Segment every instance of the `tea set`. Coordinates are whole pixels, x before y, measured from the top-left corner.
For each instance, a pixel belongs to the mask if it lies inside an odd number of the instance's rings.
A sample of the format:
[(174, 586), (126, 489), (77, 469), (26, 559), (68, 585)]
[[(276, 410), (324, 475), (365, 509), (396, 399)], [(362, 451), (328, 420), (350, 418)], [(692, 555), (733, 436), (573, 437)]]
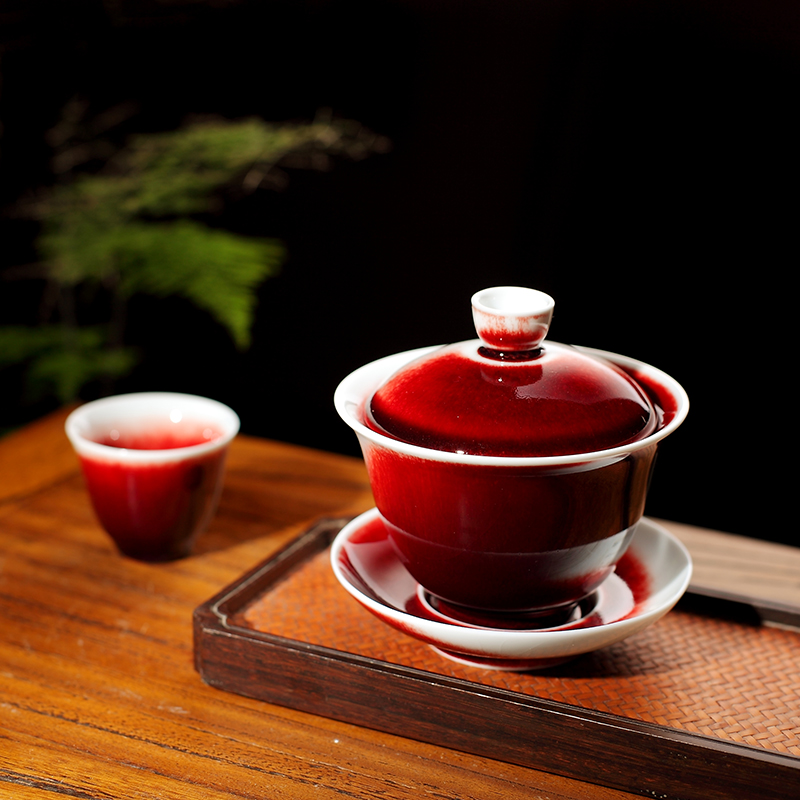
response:
[[(334, 395), (334, 407), (360, 443), (376, 506), (348, 523), (336, 536), (330, 551), (332, 571), (347, 593), (385, 623), (428, 644), (447, 658), (492, 669), (526, 670), (546, 667), (619, 641), (647, 627), (669, 611), (686, 590), (693, 570), (688, 552), (665, 528), (642, 516), (659, 442), (678, 428), (688, 414), (688, 395), (672, 377), (647, 363), (605, 351), (561, 344), (547, 339), (555, 302), (546, 293), (523, 287), (503, 286), (481, 290), (471, 298), (477, 339), (397, 353), (361, 366), (341, 381)], [(234, 411), (214, 400), (172, 393), (139, 393), (101, 399), (77, 408), (66, 421), (66, 431), (80, 459), (95, 513), (122, 553), (143, 560), (167, 560), (186, 556), (217, 507), (228, 446), (240, 427)]]
[(333, 399), (340, 417), (356, 432), (377, 506), (345, 526), (331, 548), (331, 563), (338, 581), (358, 602), (389, 624), (457, 660), (500, 669), (530, 669), (547, 666), (618, 641), (653, 623), (672, 608), (688, 586), (692, 568), (688, 551), (665, 528), (642, 516), (658, 443), (677, 429), (689, 412), (687, 394), (675, 380), (655, 367), (618, 354), (546, 341), (554, 306), (551, 296), (524, 287), (494, 287), (474, 294), (471, 305), (478, 339), (400, 353), (366, 364), (342, 380)]

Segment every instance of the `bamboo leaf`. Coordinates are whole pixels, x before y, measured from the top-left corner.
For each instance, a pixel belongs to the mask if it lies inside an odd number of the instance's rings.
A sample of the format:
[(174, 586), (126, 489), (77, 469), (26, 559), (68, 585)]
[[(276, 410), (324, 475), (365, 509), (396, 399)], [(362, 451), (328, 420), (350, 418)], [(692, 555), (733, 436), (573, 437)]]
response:
[[(215, 209), (220, 197), (231, 199), (265, 185), (277, 186), (274, 171), (278, 166), (327, 170), (332, 155), (357, 159), (388, 150), (388, 142), (352, 121), (319, 120), (309, 124), (273, 124), (257, 119), (230, 121), (216, 119), (199, 122), (174, 131), (136, 136), (96, 174), (81, 174), (51, 188), (34, 206), (43, 228), (36, 244), (52, 282), (72, 298), (80, 296), (69, 287), (87, 286), (107, 293), (114, 316), (109, 327), (81, 327), (78, 305), (62, 305), (62, 324), (35, 328), (0, 328), (0, 366), (28, 362), (31, 387), (64, 400), (75, 399), (83, 385), (98, 378), (123, 376), (134, 366), (138, 355), (131, 348), (108, 349), (108, 332), (113, 326), (117, 342), (125, 322), (124, 301), (139, 292), (158, 297), (181, 296), (212, 316), (228, 332), (239, 349), (249, 347), (257, 300), (257, 288), (265, 279), (277, 273), (285, 257), (285, 247), (276, 239), (247, 237), (202, 225), (195, 217)], [(238, 186), (236, 193), (221, 192)]]
[(27, 363), (28, 393), (33, 399), (52, 394), (64, 403), (77, 399), (81, 387), (93, 380), (118, 378), (128, 373), (139, 360), (139, 355), (135, 348), (107, 348), (107, 331), (105, 326), (89, 326), (71, 329), (61, 325), (0, 327), (0, 368), (16, 364)]
[(39, 327), (23, 326), (6, 326), (0, 327), (0, 367), (21, 363), (29, 360), (44, 352), (62, 346), (64, 339), (64, 331), (60, 325), (47, 325)]
[(173, 223), (131, 224), (115, 231), (118, 267), (121, 278), (121, 289), (128, 296), (140, 292), (160, 297), (175, 295), (188, 299), (197, 307), (207, 312), (228, 331), (238, 347), (244, 349), (249, 345), (257, 298), (256, 289), (266, 278), (276, 273), (285, 255), (284, 246), (276, 240), (244, 237), (225, 231), (211, 229), (189, 220), (183, 220)]
[(118, 348), (111, 350), (96, 347), (75, 350), (61, 349), (46, 352), (34, 358), (28, 370), (29, 388), (32, 394), (41, 396), (52, 394), (63, 403), (74, 401), (79, 395), (81, 388), (92, 381), (100, 379), (116, 379), (128, 374), (138, 361), (138, 355), (133, 348)]

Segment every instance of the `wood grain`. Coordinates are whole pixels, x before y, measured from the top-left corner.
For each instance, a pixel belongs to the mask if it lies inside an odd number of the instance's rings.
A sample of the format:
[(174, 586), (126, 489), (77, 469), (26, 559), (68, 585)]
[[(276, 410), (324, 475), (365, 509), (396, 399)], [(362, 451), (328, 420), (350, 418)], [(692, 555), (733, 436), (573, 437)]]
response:
[[(444, 659), (426, 645), (387, 626), (348, 597), (330, 571), (328, 544), (344, 522), (330, 519), (312, 527), (286, 549), (199, 608), (195, 614), (195, 656), (198, 670), (211, 685), (260, 699), (414, 738), (625, 790), (693, 800), (724, 800), (756, 794), (763, 800), (782, 800), (790, 789), (800, 797), (800, 704), (797, 695), (799, 633), (677, 610), (628, 641), (542, 672), (524, 673), (483, 670)], [(725, 782), (708, 784), (708, 776), (724, 772)], [(566, 744), (579, 739), (581, 748)]]
[(0, 796), (27, 800), (61, 795), (96, 800), (137, 797), (176, 800), (279, 797), (339, 800), (343, 797), (456, 800), (504, 798), (621, 798), (630, 796), (537, 772), (239, 697), (205, 685), (193, 667), (192, 612), (199, 604), (288, 541), (320, 514), (356, 514), (372, 504), (363, 466), (358, 460), (240, 436), (233, 444), (220, 511), (192, 557), (172, 564), (148, 565), (120, 557), (94, 519), (76, 462), (64, 440), (62, 413), (0, 440), (0, 632)]
[(289, 541), (319, 516), (354, 515), (373, 504), (363, 465), (359, 460), (241, 436), (232, 444), (220, 510), (192, 557), (171, 564), (144, 564), (119, 556), (93, 517), (78, 466), (63, 433), (62, 412), (0, 440), (0, 796), (27, 799), (59, 795), (97, 800), (128, 798), (333, 798), (511, 798), (628, 798), (632, 795), (339, 722), (220, 691), (205, 685), (193, 666), (192, 613), (196, 607)]
[(23, 497), (55, 483), (59, 480), (74, 474), (79, 470), (79, 463), (66, 436), (57, 434), (73, 407), (67, 407), (29, 425), (5, 435), (0, 442), (0, 507), (17, 497)]
[(800, 548), (715, 531), (664, 520), (658, 520), (679, 538), (691, 552), (694, 564), (692, 584), (699, 588), (714, 590), (727, 594), (756, 597), (776, 603), (800, 606)]

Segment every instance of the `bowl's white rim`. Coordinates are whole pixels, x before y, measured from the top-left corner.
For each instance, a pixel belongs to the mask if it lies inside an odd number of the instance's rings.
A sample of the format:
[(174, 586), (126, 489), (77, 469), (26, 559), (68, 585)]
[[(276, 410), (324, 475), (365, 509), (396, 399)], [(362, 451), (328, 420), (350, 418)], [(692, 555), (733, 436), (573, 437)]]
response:
[(368, 428), (358, 417), (358, 412), (381, 383), (407, 363), (444, 346), (436, 345), (398, 353), (371, 362), (355, 370), (341, 381), (334, 393), (334, 405), (339, 415), (360, 437), (397, 453), (422, 459), (453, 463), (492, 466), (517, 467), (539, 467), (586, 464), (587, 468), (595, 467), (599, 461), (613, 463), (636, 451), (649, 447), (668, 436), (682, 424), (689, 411), (689, 398), (683, 387), (671, 376), (655, 367), (639, 360), (597, 349), (578, 346), (574, 348), (591, 355), (601, 357), (619, 366), (642, 374), (670, 393), (675, 398), (676, 410), (668, 424), (642, 439), (620, 446), (603, 450), (562, 456), (512, 457), (476, 455), (434, 450), (394, 439)]

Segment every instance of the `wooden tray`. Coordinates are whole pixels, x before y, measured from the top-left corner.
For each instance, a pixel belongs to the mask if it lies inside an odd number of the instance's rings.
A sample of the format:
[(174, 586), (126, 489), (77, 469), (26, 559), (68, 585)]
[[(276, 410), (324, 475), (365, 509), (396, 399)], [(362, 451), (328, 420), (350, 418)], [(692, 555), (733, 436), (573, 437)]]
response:
[[(195, 666), (208, 685), (330, 718), (651, 797), (692, 799), (800, 797), (800, 636), (797, 631), (726, 617), (741, 606), (716, 597), (712, 616), (704, 612), (703, 599), (693, 595), (652, 627), (622, 643), (543, 672), (513, 673), (479, 669), (446, 660), (427, 646), (388, 627), (356, 603), (336, 581), (329, 564), (329, 544), (347, 520), (324, 520), (194, 611)], [(783, 619), (790, 623), (800, 618), (784, 608)]]

